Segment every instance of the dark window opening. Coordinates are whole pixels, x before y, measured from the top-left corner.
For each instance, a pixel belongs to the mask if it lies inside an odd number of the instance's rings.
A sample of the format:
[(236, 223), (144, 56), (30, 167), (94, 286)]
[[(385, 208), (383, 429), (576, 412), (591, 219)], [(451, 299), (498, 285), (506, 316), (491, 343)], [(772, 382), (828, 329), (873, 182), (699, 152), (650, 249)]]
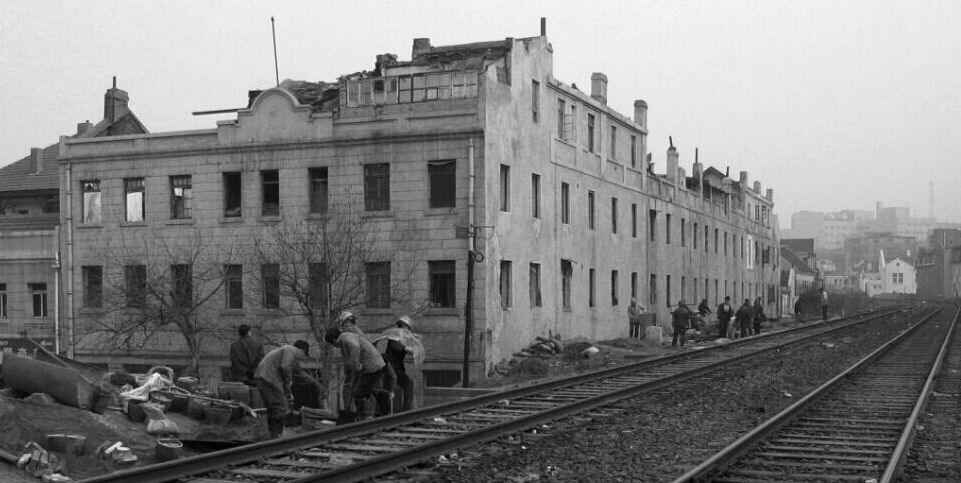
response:
[(456, 182), (455, 171), (456, 165), (454, 160), (447, 161), (434, 161), (428, 162), (429, 194), (429, 202), (430, 208), (455, 207)]
[(429, 271), (430, 295), (431, 306), (436, 307), (452, 308), (456, 306), (455, 293), (455, 261), (428, 261), (428, 267)]
[(278, 170), (267, 170), (261, 171), (263, 204), (262, 205), (262, 216), (279, 216), (280, 212), (280, 197), (279, 174)]
[(378, 164), (370, 164), (364, 165), (364, 183), (365, 211), (385, 211), (390, 209), (390, 172), (388, 163), (380, 163)]
[(328, 167), (309, 168), (310, 187), (309, 200), (311, 213), (323, 213), (328, 211), (328, 198), (329, 188)]
[(224, 217), (242, 217), (242, 178), (240, 172), (230, 172), (228, 173), (223, 173), (224, 199)]

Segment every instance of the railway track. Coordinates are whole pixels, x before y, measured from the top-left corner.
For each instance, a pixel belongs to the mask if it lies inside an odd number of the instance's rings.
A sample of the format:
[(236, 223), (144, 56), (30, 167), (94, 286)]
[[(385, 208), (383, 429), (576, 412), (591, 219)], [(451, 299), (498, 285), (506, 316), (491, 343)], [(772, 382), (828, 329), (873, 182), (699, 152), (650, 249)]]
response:
[(733, 483), (792, 482), (820, 481), (891, 482), (898, 476), (914, 437), (918, 421), (957, 328), (958, 313), (954, 307), (927, 316), (925, 320), (881, 347), (844, 372), (677, 479), (675, 483), (709, 481)]
[(429, 458), (590, 410), (699, 374), (795, 343), (892, 315), (909, 309), (896, 309), (875, 312), (736, 341), (729, 344), (511, 389), (465, 401), (419, 409), (391, 416), (301, 435), (124, 471), (85, 480), (89, 482), (111, 481), (158, 482), (180, 479), (203, 483), (342, 481), (358, 481), (406, 467)]

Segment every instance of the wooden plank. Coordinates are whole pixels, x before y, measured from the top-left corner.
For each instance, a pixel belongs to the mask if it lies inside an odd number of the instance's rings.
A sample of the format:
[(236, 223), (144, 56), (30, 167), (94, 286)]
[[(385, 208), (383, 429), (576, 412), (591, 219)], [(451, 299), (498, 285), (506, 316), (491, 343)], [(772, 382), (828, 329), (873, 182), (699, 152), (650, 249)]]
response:
[(244, 476), (257, 477), (283, 478), (290, 479), (307, 477), (312, 475), (311, 473), (291, 471), (282, 471), (258, 468), (233, 468), (226, 470), (232, 473)]
[[(335, 468), (340, 465), (300, 459), (284, 458), (282, 459), (271, 459), (263, 460), (261, 463), (271, 465), (290, 466), (321, 469), (328, 469)], [(191, 483), (195, 483), (192, 480)]]
[(870, 462), (887, 463), (889, 458), (873, 456), (848, 456), (831, 453), (794, 453), (767, 451), (756, 451), (751, 453), (751, 456), (762, 458), (777, 458), (795, 460), (801, 459), (806, 460), (823, 460), (838, 461), (861, 462)]

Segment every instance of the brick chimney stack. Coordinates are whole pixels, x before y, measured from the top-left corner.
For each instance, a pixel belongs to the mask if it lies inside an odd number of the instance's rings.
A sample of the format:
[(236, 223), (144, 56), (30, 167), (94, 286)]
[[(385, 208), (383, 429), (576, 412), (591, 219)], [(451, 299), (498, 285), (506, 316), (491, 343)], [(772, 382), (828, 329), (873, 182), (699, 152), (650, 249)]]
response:
[(648, 107), (647, 103), (643, 100), (634, 100), (634, 122), (638, 125), (645, 129), (647, 128), (647, 113)]
[(412, 56), (412, 60), (417, 58), (425, 54), (429, 53), (431, 46), (429, 38), (414, 38), (413, 41)]
[(104, 111), (104, 119), (113, 124), (128, 113), (128, 105), (129, 97), (126, 91), (116, 88), (116, 78), (114, 75), (112, 88), (108, 89), (105, 94)]
[(36, 148), (31, 148), (30, 159), (34, 174), (40, 174), (43, 170), (43, 149), (35, 147)]
[(679, 163), (679, 155), (676, 148), (672, 145), (667, 149), (667, 161), (666, 174), (668, 179), (672, 182), (677, 182)]
[(607, 105), (607, 95), (608, 79), (606, 75), (602, 73), (597, 72), (592, 74), (591, 79), (591, 97), (599, 102), (603, 105)]
[(81, 123), (77, 123), (77, 135), (80, 136), (82, 135), (93, 126), (92, 123), (91, 124), (89, 120), (86, 121)]

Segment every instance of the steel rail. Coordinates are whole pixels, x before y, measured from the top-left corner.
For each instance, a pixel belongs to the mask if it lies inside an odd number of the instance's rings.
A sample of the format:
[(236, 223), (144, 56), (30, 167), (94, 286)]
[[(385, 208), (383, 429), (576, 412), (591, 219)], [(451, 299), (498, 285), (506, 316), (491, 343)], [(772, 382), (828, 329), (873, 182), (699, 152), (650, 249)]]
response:
[(904, 462), (908, 456), (909, 450), (916, 434), (917, 424), (921, 417), (922, 412), (929, 401), (934, 385), (951, 345), (953, 335), (958, 329), (959, 314), (961, 314), (961, 305), (956, 310), (951, 326), (938, 354), (932, 369), (921, 392), (921, 396), (915, 405), (910, 417), (906, 423), (890, 461), (878, 483), (890, 483), (901, 477)]
[(782, 427), (787, 425), (807, 409), (842, 385), (854, 375), (884, 355), (918, 330), (927, 322), (942, 310), (938, 310), (927, 315), (923, 319), (861, 359), (843, 372), (832, 378), (794, 403), (710, 457), (706, 460), (673, 481), (673, 483), (711, 482), (737, 460), (751, 451), (756, 445)]
[[(506, 399), (511, 400), (577, 384), (634, 372), (641, 367), (668, 365), (672, 362), (696, 358), (737, 348), (743, 345), (762, 342), (768, 337), (783, 334), (800, 335), (801, 331), (813, 331), (835, 325), (826, 330), (759, 350), (742, 354), (699, 368), (661, 377), (641, 384), (553, 408), (549, 411), (553, 416), (540, 419), (536, 414), (519, 418), (516, 425), (513, 421), (496, 424), (480, 430), (484, 436), (471, 436), (467, 433), (396, 453), (405, 455), (402, 462), (395, 457), (393, 463), (388, 462), (389, 456), (369, 458), (353, 465), (344, 466), (344, 472), (328, 473), (324, 477), (368, 477), (383, 473), (383, 469), (396, 469), (431, 456), (448, 452), (455, 444), (461, 447), (533, 426), (542, 420), (555, 419), (670, 383), (790, 345), (845, 329), (852, 326), (906, 310), (903, 306), (891, 309), (876, 310), (779, 332), (772, 332), (693, 352), (673, 354), (668, 356), (518, 387), (459, 401), (417, 409), (393, 415), (275, 440), (266, 441), (177, 460), (134, 468), (82, 480), (87, 483), (102, 482), (162, 482), (213, 471), (234, 465), (247, 464), (271, 456), (287, 453), (333, 441), (361, 436), (423, 421), (432, 417), (461, 412), (494, 403)], [(359, 467), (369, 468), (363, 473)]]

